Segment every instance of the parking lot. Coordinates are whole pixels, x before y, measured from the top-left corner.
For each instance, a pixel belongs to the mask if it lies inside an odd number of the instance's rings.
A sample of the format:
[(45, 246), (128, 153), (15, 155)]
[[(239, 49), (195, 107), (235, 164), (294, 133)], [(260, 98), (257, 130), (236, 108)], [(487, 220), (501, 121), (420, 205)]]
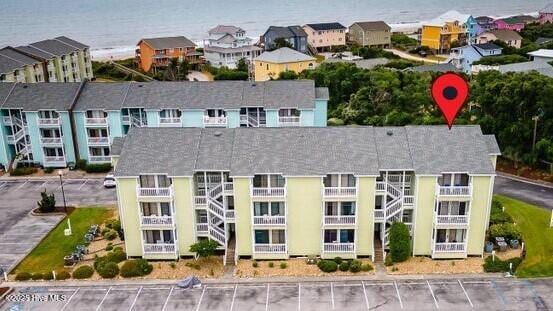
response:
[[(536, 280), (496, 279), (492, 280), (452, 279), (437, 279), (427, 280), (420, 280), (328, 282), (304, 283), (207, 284), (203, 288), (187, 290), (168, 285), (133, 286), (127, 285), (108, 287), (36, 287), (18, 288), (9, 296), (7, 300), (34, 299), (34, 302), (14, 301), (5, 301), (0, 304), (0, 310), (196, 310), (249, 310), (288, 310), (423, 310), (444, 309), (449, 311), (460, 310), (548, 310), (553, 307), (553, 280), (549, 279)], [(37, 301), (45, 297), (49, 297), (49, 301)]]
[[(42, 238), (61, 220), (63, 216), (30, 216), (30, 211), (37, 206), (37, 202), (40, 198), (40, 192), (45, 190), (55, 194), (57, 205), (63, 205), (63, 201), (60, 180), (56, 178), (45, 178), (41, 179), (21, 179), (17, 180), (7, 179), (0, 179), (0, 212), (3, 216), (0, 222), (0, 267), (10, 271), (27, 253), (31, 251)], [(62, 184), (68, 205), (116, 205), (115, 189), (104, 189), (102, 179), (68, 179)]]

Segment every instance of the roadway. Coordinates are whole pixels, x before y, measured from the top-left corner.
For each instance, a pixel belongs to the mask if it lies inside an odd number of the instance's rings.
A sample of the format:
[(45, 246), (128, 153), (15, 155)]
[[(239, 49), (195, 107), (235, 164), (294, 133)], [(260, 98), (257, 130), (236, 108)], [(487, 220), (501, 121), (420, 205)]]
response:
[(495, 179), (494, 189), (494, 193), (511, 197), (523, 201), (548, 209), (553, 210), (553, 187), (550, 187), (543, 185), (525, 182), (500, 175), (497, 175)]

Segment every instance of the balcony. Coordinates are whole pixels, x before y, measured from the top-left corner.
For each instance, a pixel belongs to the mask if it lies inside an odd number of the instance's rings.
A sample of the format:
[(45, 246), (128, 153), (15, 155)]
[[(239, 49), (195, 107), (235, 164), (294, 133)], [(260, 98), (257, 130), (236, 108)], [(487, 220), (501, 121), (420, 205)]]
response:
[(434, 253), (463, 253), (467, 250), (464, 249), (466, 248), (464, 242), (450, 242), (442, 243), (436, 242), (434, 245)]
[(176, 247), (174, 243), (145, 243), (144, 242), (143, 247), (144, 254), (168, 254), (175, 253), (176, 251)]
[(278, 118), (279, 124), (279, 126), (285, 127), (296, 126), (300, 126), (300, 117), (298, 116), (282, 116)]
[(223, 184), (224, 188), (223, 187), (224, 194), (229, 195), (233, 195), (233, 183), (231, 182), (226, 182)]
[(196, 196), (194, 197), (195, 207), (198, 208), (202, 209), (207, 208), (207, 200), (205, 196)]
[(10, 116), (4, 116), (3, 119), (4, 125), (10, 126), (14, 124), (13, 123), (12, 120)]
[(60, 125), (60, 119), (58, 118), (39, 118), (37, 121), (39, 126), (46, 127), (56, 127)]
[(46, 167), (65, 167), (66, 165), (65, 157), (63, 156), (45, 156), (44, 159), (44, 164), (42, 164)]
[(197, 223), (196, 226), (196, 232), (200, 234), (208, 234), (208, 223)]
[(40, 140), (41, 144), (47, 146), (58, 146), (63, 144), (62, 138), (60, 137), (41, 137)]
[(436, 192), (439, 198), (450, 199), (454, 197), (471, 197), (472, 193), (472, 183), (467, 186), (440, 186), (438, 183), (436, 186)]
[(109, 146), (110, 142), (110, 138), (108, 137), (88, 137), (87, 140), (89, 146)]
[(106, 118), (85, 118), (85, 126), (92, 127), (104, 127), (108, 125), (108, 119)]
[(226, 210), (225, 213), (225, 218), (228, 220), (234, 220), (235, 218), (235, 211), (233, 210)]
[(385, 216), (385, 212), (384, 209), (375, 209), (374, 212), (374, 217), (375, 221), (383, 221)]
[(336, 198), (340, 197), (355, 198), (356, 196), (356, 187), (325, 187), (324, 190), (324, 197), (329, 198)]
[(376, 182), (376, 191), (379, 192), (379, 191), (382, 192), (386, 190), (386, 187), (384, 182)]
[(267, 226), (271, 226), (286, 225), (286, 216), (273, 216), (265, 215), (263, 216), (253, 216), (253, 224), (256, 225)]
[(252, 191), (252, 197), (255, 198), (270, 198), (281, 197), (281, 198), (285, 196), (285, 188), (283, 187), (273, 187), (271, 188), (253, 188)]
[(410, 195), (405, 195), (403, 198), (403, 205), (406, 207), (410, 207), (414, 206), (414, 196)]
[(226, 127), (227, 125), (227, 118), (226, 116), (214, 117), (204, 116), (204, 126), (209, 127)]
[(356, 216), (354, 215), (325, 215), (324, 218), (324, 225), (355, 225), (356, 221)]
[(324, 243), (323, 246), (323, 251), (329, 253), (352, 253), (356, 250), (355, 249), (354, 243)]
[(172, 226), (174, 222), (173, 221), (173, 216), (163, 216), (151, 215), (149, 216), (141, 216), (141, 225), (145, 227), (151, 227), (168, 226)]
[(111, 156), (107, 156), (104, 155), (100, 156), (89, 156), (89, 162), (92, 163), (110, 163), (111, 161)]
[(466, 215), (436, 215), (435, 220), (436, 225), (441, 226), (464, 226), (468, 225), (468, 216)]
[(145, 188), (138, 186), (137, 189), (137, 193), (138, 199), (145, 200), (171, 200), (173, 195), (173, 191), (172, 187), (156, 188)]
[(287, 249), (286, 244), (255, 244), (254, 247), (254, 252), (257, 253), (286, 253)]
[(122, 117), (122, 123), (125, 125), (130, 125), (130, 117), (129, 115), (125, 115), (123, 116)]
[(178, 127), (182, 126), (182, 122), (180, 117), (167, 117), (161, 118), (160, 116), (159, 122), (159, 126), (162, 127)]

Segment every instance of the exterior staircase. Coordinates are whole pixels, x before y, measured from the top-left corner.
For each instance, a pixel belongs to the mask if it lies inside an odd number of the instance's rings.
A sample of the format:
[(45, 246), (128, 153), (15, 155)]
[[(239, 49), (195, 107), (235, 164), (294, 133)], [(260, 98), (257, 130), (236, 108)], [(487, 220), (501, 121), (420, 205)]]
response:
[[(387, 201), (384, 208), (384, 223), (390, 225), (394, 222), (401, 222), (402, 220), (403, 210), (405, 202), (405, 197), (403, 192), (402, 194), (402, 181), (397, 178), (398, 177), (396, 174), (395, 178), (389, 178), (386, 183), (385, 193), (387, 198)], [(382, 239), (384, 247), (388, 246), (389, 242), (389, 233), (390, 229), (388, 227), (384, 232)]]
[(383, 261), (383, 253), (382, 242), (379, 238), (375, 238), (374, 241), (374, 258), (373, 262), (378, 263), (382, 263)]
[(207, 196), (208, 216), (208, 229), (209, 237), (213, 240), (217, 242), (222, 246), (226, 246), (228, 239), (225, 228), (225, 212), (223, 204), (218, 200), (222, 198), (223, 192), (223, 188), (222, 183), (206, 191)]
[(225, 256), (225, 264), (228, 265), (234, 265), (235, 263), (235, 246), (236, 242), (234, 237), (233, 237), (231, 238), (230, 238), (226, 249)]

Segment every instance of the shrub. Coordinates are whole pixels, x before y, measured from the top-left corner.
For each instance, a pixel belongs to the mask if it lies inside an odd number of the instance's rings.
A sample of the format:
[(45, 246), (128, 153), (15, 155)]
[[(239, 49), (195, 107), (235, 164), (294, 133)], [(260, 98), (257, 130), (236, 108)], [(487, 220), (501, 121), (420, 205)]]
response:
[(331, 260), (321, 260), (320, 262), (319, 260), (318, 266), (321, 271), (329, 273), (331, 272), (335, 272), (337, 270), (338, 266), (336, 262)]
[(225, 70), (221, 70), (214, 76), (214, 80), (248, 80), (249, 76), (248, 72), (238, 71)]
[(252, 267), (257, 268), (258, 266), (258, 262), (254, 260), (252, 263)]
[(44, 279), (44, 275), (42, 273), (38, 272), (31, 274), (31, 279), (34, 280), (40, 280)]
[(107, 231), (103, 234), (104, 239), (110, 241), (114, 240), (118, 236), (117, 232), (111, 229)]
[(340, 271), (348, 271), (350, 267), (350, 265), (348, 261), (342, 261), (339, 265), (338, 267)]
[(288, 267), (286, 262), (281, 262), (280, 265), (281, 270), (282, 269), (286, 269)]
[(296, 72), (292, 71), (283, 71), (279, 73), (278, 79), (281, 80), (296, 80), (298, 79), (298, 75)]
[(361, 271), (366, 272), (373, 270), (373, 268), (371, 264), (367, 263), (368, 264), (363, 264), (361, 267)]
[(340, 126), (344, 125), (344, 121), (342, 119), (336, 118), (329, 118), (327, 122), (328, 126)]
[(38, 207), (41, 213), (49, 213), (54, 211), (55, 209), (55, 205), (56, 203), (54, 194), (48, 194), (45, 190), (41, 192), (41, 201), (37, 202)]
[(268, 267), (273, 268), (274, 267), (274, 263), (273, 262), (269, 262), (268, 265)]
[(60, 271), (56, 271), (56, 280), (65, 280), (70, 278), (70, 273), (64, 270), (58, 270)]
[(43, 169), (44, 173), (49, 174), (53, 172), (54, 170), (55, 169), (51, 167), (47, 167)]
[(79, 170), (85, 170), (87, 165), (87, 161), (83, 159), (81, 159), (77, 161), (75, 165), (75, 168)]
[(31, 279), (32, 275), (30, 273), (26, 272), (20, 272), (16, 274), (15, 280), (20, 281), (25, 281)]
[(10, 172), (10, 175), (13, 176), (21, 176), (28, 175), (32, 174), (36, 172), (36, 169), (33, 167), (18, 167)]
[(75, 279), (84, 279), (89, 278), (94, 274), (94, 270), (91, 266), (87, 265), (84, 265), (77, 268), (77, 269), (73, 271), (72, 277)]
[(112, 229), (115, 231), (120, 231), (121, 229), (121, 224), (120, 220), (116, 219), (110, 219), (105, 222), (105, 227), (111, 229)]
[(99, 266), (97, 269), (98, 272), (102, 278), (113, 278), (119, 274), (119, 269), (118, 265), (114, 262), (108, 262)]
[(202, 240), (190, 246), (190, 251), (195, 253), (200, 257), (207, 257), (212, 256), (215, 252), (218, 246), (219, 246), (217, 242), (212, 240)]
[(113, 245), (107, 245), (105, 249), (106, 251), (110, 251), (113, 250)]
[(124, 262), (121, 268), (121, 276), (126, 277), (131, 277), (147, 275), (153, 270), (153, 266), (146, 261), (148, 260), (142, 259), (137, 259), (135, 260), (131, 260)]
[(50, 270), (50, 272), (47, 272), (43, 274), (43, 279), (46, 280), (53, 280), (54, 276), (53, 278), (53, 274)]
[(501, 224), (495, 224), (490, 226), (490, 235), (492, 238), (499, 237), (503, 237), (510, 240), (513, 239), (520, 239), (521, 237), (521, 233), (520, 231), (514, 224), (510, 223), (503, 223)]
[(103, 163), (101, 164), (87, 164), (85, 170), (88, 173), (105, 173), (109, 172), (112, 168), (111, 164), (109, 163)]
[(335, 260), (333, 261), (337, 263), (336, 264), (340, 265), (343, 261), (344, 260), (340, 257), (336, 257), (332, 260)]
[(393, 261), (390, 255), (388, 254), (385, 259), (384, 264), (386, 266), (391, 266), (393, 265)]
[(126, 253), (122, 251), (122, 249), (118, 247), (116, 247), (112, 251), (101, 257), (96, 257), (94, 263), (94, 269), (98, 271), (102, 265), (104, 265), (109, 262), (118, 263), (123, 261), (127, 259), (126, 257)]
[(362, 265), (360, 261), (358, 260), (352, 260), (352, 262), (350, 264), (349, 271), (353, 273), (357, 273), (361, 271), (361, 267)]
[(390, 232), (390, 243), (389, 241), (390, 249), (390, 255), (392, 262), (400, 262), (404, 261), (408, 259), (410, 254), (410, 236), (408, 227), (404, 223), (398, 222), (394, 222), (391, 227)]
[(485, 262), (483, 266), (485, 272), (508, 272), (509, 270), (509, 266), (512, 262), (513, 265), (512, 270), (514, 273), (522, 260), (522, 259), (518, 257), (512, 258), (505, 261), (503, 261), (496, 257), (494, 261), (492, 256), (488, 256), (485, 260)]

